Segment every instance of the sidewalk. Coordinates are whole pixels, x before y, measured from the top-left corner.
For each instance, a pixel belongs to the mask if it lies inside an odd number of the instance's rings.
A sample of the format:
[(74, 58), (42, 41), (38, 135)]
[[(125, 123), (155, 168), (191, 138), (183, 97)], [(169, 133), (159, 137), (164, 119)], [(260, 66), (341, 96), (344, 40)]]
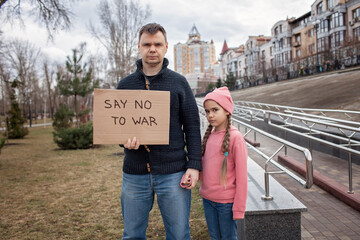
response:
[[(273, 177), (288, 190), (307, 207), (307, 212), (302, 213), (302, 239), (307, 240), (314, 239), (318, 240), (323, 239), (339, 239), (343, 240), (354, 239), (360, 239), (360, 212), (352, 208), (317, 186), (313, 185), (311, 189), (306, 189), (297, 182), (285, 174), (274, 174)], [(348, 187), (348, 166), (347, 161), (315, 151), (313, 151), (313, 163), (314, 169), (327, 176)], [(256, 140), (262, 145), (258, 148), (269, 156), (279, 147), (277, 144), (263, 137), (258, 135)], [(358, 195), (360, 192), (360, 166), (353, 163), (353, 189)], [(263, 168), (265, 164), (265, 160), (249, 149), (249, 156)], [(305, 161), (303, 155), (297, 151), (288, 149), (288, 155), (298, 160), (303, 164)], [(279, 170), (271, 165), (270, 170)], [(279, 155), (285, 155), (282, 151)]]

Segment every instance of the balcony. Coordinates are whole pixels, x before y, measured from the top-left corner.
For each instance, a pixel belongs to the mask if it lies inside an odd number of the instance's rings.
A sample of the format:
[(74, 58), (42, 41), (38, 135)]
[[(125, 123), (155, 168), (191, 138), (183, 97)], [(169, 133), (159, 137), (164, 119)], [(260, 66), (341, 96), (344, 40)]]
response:
[(297, 42), (294, 42), (293, 46), (296, 47), (297, 47), (301, 46), (301, 42), (295, 41)]

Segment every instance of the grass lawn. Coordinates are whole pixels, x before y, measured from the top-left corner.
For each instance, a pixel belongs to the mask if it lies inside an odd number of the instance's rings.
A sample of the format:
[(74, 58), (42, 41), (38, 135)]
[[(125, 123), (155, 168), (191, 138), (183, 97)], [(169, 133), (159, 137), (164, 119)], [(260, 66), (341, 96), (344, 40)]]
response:
[[(123, 150), (116, 145), (108, 145), (86, 150), (59, 150), (52, 140), (52, 127), (29, 128), (30, 132), (24, 139), (10, 140), (8, 144), (3, 147), (0, 160), (0, 239), (120, 239), (122, 235), (123, 225), (121, 213), (120, 198), (122, 174)], [(202, 203), (197, 188), (192, 192), (192, 207), (190, 222), (192, 239), (209, 239), (202, 207)], [(149, 239), (165, 239), (165, 233), (160, 213), (156, 204), (151, 212), (147, 235)]]

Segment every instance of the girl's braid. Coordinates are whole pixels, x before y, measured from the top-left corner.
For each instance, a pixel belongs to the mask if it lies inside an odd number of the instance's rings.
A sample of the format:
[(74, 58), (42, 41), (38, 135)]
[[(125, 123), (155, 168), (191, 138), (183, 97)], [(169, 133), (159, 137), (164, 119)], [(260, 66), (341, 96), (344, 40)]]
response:
[(202, 143), (202, 156), (204, 155), (206, 147), (206, 144), (209, 137), (213, 128), (211, 125), (212, 124), (209, 124), (203, 138)]
[(221, 171), (221, 177), (220, 182), (226, 187), (227, 169), (227, 159), (229, 148), (231, 123), (231, 114), (227, 115), (227, 121), (228, 119), (226, 130), (223, 141), (222, 146), (222, 151), (224, 154), (225, 155), (223, 161)]

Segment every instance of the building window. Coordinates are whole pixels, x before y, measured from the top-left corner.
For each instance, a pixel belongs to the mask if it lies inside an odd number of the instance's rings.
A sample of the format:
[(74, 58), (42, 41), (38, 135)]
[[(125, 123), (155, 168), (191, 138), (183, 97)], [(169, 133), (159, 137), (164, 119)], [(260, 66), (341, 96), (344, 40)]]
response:
[(281, 51), (283, 48), (284, 44), (284, 40), (282, 37), (279, 42), (279, 50)]
[(285, 57), (284, 62), (286, 64), (287, 64), (291, 62), (291, 51), (288, 51), (284, 53), (284, 59)]
[(282, 65), (283, 63), (283, 58), (282, 54), (279, 54), (275, 56), (276, 58), (276, 64), (278, 65)]
[(301, 57), (301, 49), (297, 49), (296, 52), (296, 57), (299, 58)]
[(337, 12), (333, 14), (332, 13), (330, 20), (330, 29), (337, 28), (335, 27), (343, 26), (344, 24), (344, 17), (343, 13), (339, 13)]
[(313, 37), (314, 35), (314, 28), (313, 28), (308, 31), (309, 37)]
[(274, 47), (272, 45), (270, 48), (270, 56), (273, 56), (274, 54)]
[(310, 44), (309, 46), (309, 50), (310, 54), (316, 53), (315, 52), (315, 44)]
[(344, 41), (344, 31), (340, 31), (336, 32), (330, 35), (330, 39), (331, 47), (332, 48), (338, 47), (342, 45)]
[(358, 19), (360, 22), (360, 7), (358, 9), (357, 7), (354, 11), (353, 9), (353, 19)]
[(279, 32), (278, 33), (278, 28), (277, 26), (274, 30), (274, 35), (277, 36)]
[(282, 25), (279, 25), (279, 33), (282, 33), (283, 32)]
[(321, 14), (323, 11), (323, 2), (320, 2), (317, 6), (317, 14)]
[(328, 9), (333, 8), (333, 0), (327, 0), (327, 7)]
[(318, 33), (328, 32), (329, 28), (328, 27), (329, 24), (327, 19), (323, 20), (320, 22), (321, 23), (317, 25), (317, 29)]
[(308, 23), (310, 20), (309, 16), (308, 18), (306, 18), (301, 22), (304, 24)]
[(323, 37), (325, 38), (319, 38), (317, 42), (317, 46), (318, 52), (322, 52), (328, 50), (329, 48), (329, 38), (327, 37)]
[(359, 38), (360, 36), (360, 27), (358, 27), (354, 29), (353, 32), (355, 37)]
[(299, 43), (301, 43), (301, 34), (297, 34), (295, 37), (295, 41)]

